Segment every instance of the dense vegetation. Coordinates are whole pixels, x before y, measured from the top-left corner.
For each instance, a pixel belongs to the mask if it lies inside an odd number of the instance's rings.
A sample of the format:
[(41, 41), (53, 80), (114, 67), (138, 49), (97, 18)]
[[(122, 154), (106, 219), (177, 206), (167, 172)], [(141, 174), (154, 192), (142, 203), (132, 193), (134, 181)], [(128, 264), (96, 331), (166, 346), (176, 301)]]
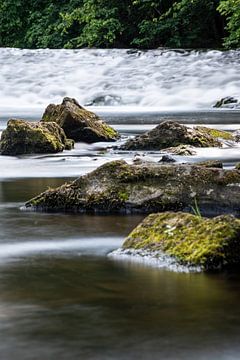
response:
[(240, 0), (121, 0), (15, 0), (1, 0), (0, 5), (0, 46), (4, 46), (31, 48), (46, 47), (54, 48), (107, 47), (128, 47), (153, 48), (162, 46), (196, 48), (219, 47), (224, 46), (234, 48), (240, 46)]

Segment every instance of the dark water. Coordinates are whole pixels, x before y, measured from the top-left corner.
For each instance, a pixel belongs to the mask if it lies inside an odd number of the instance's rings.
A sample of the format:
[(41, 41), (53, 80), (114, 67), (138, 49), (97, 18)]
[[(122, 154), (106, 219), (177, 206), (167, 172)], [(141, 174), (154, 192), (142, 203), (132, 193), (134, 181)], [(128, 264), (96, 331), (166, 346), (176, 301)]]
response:
[[(58, 186), (77, 174), (86, 173), (100, 164), (112, 159), (124, 157), (130, 161), (135, 155), (103, 152), (104, 144), (90, 147), (80, 144), (76, 150), (54, 156), (29, 156), (17, 158), (0, 157), (0, 342), (0, 360), (28, 360), (123, 359), (207, 359), (239, 359), (240, 347), (240, 274), (197, 274), (177, 273), (162, 269), (156, 269), (140, 263), (122, 261), (108, 257), (107, 254), (121, 245), (125, 236), (141, 221), (142, 216), (89, 216), (58, 214), (30, 213), (21, 211), (20, 207), (25, 201), (49, 187)], [(228, 148), (219, 150), (206, 151), (196, 157), (194, 161), (203, 157), (222, 157), (226, 165), (232, 165), (240, 160), (239, 148)], [(148, 127), (129, 126), (125, 123), (117, 126), (127, 136), (140, 132)], [(225, 125), (227, 121), (218, 127), (228, 126), (230, 131), (235, 127), (234, 123)], [(158, 160), (159, 153), (146, 155)]]

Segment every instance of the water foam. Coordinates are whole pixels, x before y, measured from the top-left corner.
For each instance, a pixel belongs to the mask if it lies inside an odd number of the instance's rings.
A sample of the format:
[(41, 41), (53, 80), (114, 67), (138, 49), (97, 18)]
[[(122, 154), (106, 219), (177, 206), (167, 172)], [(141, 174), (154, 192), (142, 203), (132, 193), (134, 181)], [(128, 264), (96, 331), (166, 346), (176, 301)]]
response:
[(42, 109), (50, 102), (60, 102), (65, 95), (77, 98), (81, 104), (99, 106), (111, 106), (115, 108), (157, 108), (163, 110), (209, 109), (217, 99), (227, 96), (238, 96), (240, 83), (240, 51), (230, 51), (226, 52), (216, 51), (180, 51), (166, 50), (138, 51), (134, 52), (126, 50), (111, 49), (49, 50), (26, 50), (2, 48), (0, 54), (0, 105), (1, 112), (8, 111), (14, 108), (30, 108)]

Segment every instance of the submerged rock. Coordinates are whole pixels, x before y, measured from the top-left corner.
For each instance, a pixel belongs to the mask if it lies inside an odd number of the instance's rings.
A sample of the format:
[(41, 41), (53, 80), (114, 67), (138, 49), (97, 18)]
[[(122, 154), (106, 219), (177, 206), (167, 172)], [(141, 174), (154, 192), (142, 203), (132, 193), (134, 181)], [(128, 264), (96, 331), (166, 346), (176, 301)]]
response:
[(74, 141), (66, 138), (65, 132), (61, 129), (59, 125), (54, 122), (45, 123), (37, 122), (29, 122), (24, 120), (16, 119), (10, 119), (7, 124), (7, 128), (2, 132), (0, 143), (0, 153), (3, 155), (16, 155), (34, 153), (55, 153), (63, 151), (65, 149), (70, 150), (74, 145)]
[(224, 215), (209, 219), (185, 213), (179, 213), (168, 212), (160, 214), (151, 214), (139, 225), (132, 231), (123, 244), (123, 249), (141, 249), (153, 252), (165, 253), (170, 256), (174, 257), (179, 263), (192, 266), (199, 266), (204, 270), (211, 270), (220, 269), (227, 266), (240, 265), (240, 221), (232, 216), (228, 215)]
[(117, 132), (103, 121), (95, 114), (81, 107), (75, 99), (65, 97), (63, 100), (62, 104), (58, 105), (50, 104), (46, 109), (43, 115), (42, 122), (55, 122), (61, 127), (62, 127), (68, 137), (76, 141), (80, 141), (88, 143), (91, 143), (103, 141), (115, 141), (119, 136)]
[(227, 96), (229, 97), (225, 97), (217, 101), (213, 107), (216, 108), (233, 108), (237, 107), (238, 103), (239, 103), (237, 99), (233, 97)]
[(177, 161), (171, 156), (166, 154), (167, 155), (163, 155), (161, 159), (160, 158), (159, 163), (173, 163)]
[(26, 208), (35, 210), (48, 211), (103, 213), (115, 212), (124, 213), (132, 213), (136, 212), (143, 213), (159, 212), (169, 210), (190, 210), (197, 198), (200, 210), (205, 214), (217, 214), (223, 212), (231, 212), (240, 213), (240, 172), (236, 170), (227, 170), (191, 165), (176, 165), (150, 164), (130, 165), (123, 161), (114, 161), (101, 166), (94, 171), (56, 189), (50, 189), (26, 203)]
[(168, 148), (177, 147), (180, 145), (189, 145), (197, 147), (221, 147), (223, 142), (219, 139), (234, 140), (234, 138), (229, 132), (212, 129), (206, 127), (198, 126), (194, 128), (190, 128), (180, 124), (174, 121), (165, 121), (152, 130), (144, 134), (137, 136), (133, 139), (129, 139), (121, 148), (123, 150), (159, 150)]

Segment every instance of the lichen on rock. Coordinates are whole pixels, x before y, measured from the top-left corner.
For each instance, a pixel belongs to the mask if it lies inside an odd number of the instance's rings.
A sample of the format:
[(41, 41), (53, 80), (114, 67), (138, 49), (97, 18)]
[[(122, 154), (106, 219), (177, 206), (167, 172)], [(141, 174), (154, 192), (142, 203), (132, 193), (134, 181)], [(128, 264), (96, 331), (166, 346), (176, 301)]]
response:
[(66, 97), (63, 100), (62, 104), (57, 105), (51, 104), (47, 107), (44, 113), (42, 118), (42, 122), (56, 122), (59, 126), (63, 128), (68, 138), (78, 141), (89, 143), (104, 141), (114, 141), (119, 138), (119, 134), (113, 128), (108, 125), (95, 114), (89, 111), (84, 108), (74, 99)]
[(74, 141), (67, 138), (64, 132), (59, 125), (54, 122), (45, 123), (37, 122), (29, 122), (24, 120), (16, 119), (10, 119), (7, 124), (7, 128), (2, 132), (0, 143), (0, 153), (3, 155), (15, 155), (35, 153), (55, 153), (63, 151), (65, 149), (72, 149), (74, 145)]
[(170, 256), (172, 256), (181, 264), (193, 266), (199, 266), (204, 270), (210, 270), (221, 269), (228, 266), (240, 265), (240, 220), (230, 215), (223, 215), (210, 219), (204, 218), (190, 214), (179, 212), (177, 213), (167, 212), (159, 214), (151, 214), (146, 218), (132, 231), (123, 244), (123, 249), (141, 249), (153, 252), (163, 252)]

